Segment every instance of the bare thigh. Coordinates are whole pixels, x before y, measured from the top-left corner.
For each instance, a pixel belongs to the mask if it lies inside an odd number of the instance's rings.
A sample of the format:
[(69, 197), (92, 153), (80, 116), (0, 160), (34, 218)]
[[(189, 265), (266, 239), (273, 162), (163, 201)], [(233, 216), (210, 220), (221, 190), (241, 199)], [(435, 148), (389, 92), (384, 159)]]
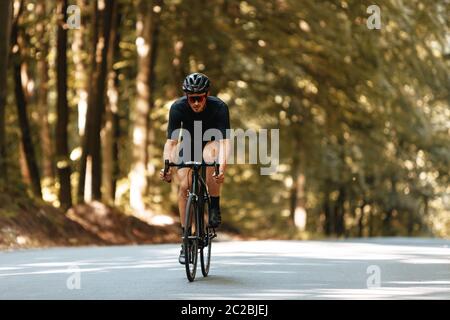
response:
[(184, 191), (188, 190), (192, 184), (192, 180), (191, 169), (189, 168), (181, 168), (177, 169), (177, 176), (179, 180), (180, 184), (180, 189)]
[[(188, 168), (178, 168), (177, 171), (177, 176), (179, 180), (180, 184), (180, 191), (184, 196), (191, 187), (192, 185), (192, 169)], [(218, 142), (214, 141), (209, 141), (205, 146), (203, 152), (204, 162), (213, 162), (217, 160), (219, 150), (219, 146)], [(209, 187), (213, 184), (213, 180), (212, 176), (214, 172), (214, 167), (207, 167), (207, 174), (206, 181)], [(212, 188), (216, 187), (214, 184)]]

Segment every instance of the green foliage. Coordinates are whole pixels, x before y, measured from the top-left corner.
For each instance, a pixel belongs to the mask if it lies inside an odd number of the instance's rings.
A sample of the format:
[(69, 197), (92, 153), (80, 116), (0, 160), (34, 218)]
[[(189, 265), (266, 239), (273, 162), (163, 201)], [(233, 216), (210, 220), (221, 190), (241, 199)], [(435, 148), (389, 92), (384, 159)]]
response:
[[(369, 30), (366, 26), (368, 1), (297, 1), (293, 0), (263, 1), (216, 0), (207, 2), (166, 0), (162, 9), (160, 33), (154, 83), (155, 104), (150, 116), (154, 136), (151, 159), (155, 172), (162, 166), (162, 154), (170, 102), (181, 94), (180, 82), (185, 74), (194, 71), (204, 71), (213, 81), (213, 94), (223, 98), (229, 104), (233, 128), (280, 128), (280, 170), (275, 176), (260, 176), (259, 166), (235, 165), (230, 167), (222, 202), (227, 223), (245, 232), (265, 236), (303, 237), (323, 234), (340, 236), (413, 235), (450, 235), (449, 222), (442, 222), (442, 216), (449, 212), (450, 119), (449, 32), (448, 2), (431, 0), (400, 1), (388, 0), (378, 1), (382, 16), (382, 30)], [(121, 185), (126, 184), (132, 158), (130, 150), (132, 119), (136, 93), (136, 23), (137, 1), (121, 0), (120, 51), (112, 67), (118, 74), (120, 133), (118, 140)], [(298, 233), (292, 225), (291, 188), (300, 175), (305, 177), (304, 200), (307, 216), (306, 231)], [(146, 203), (155, 210), (167, 212), (177, 207), (169, 196), (170, 187), (159, 182), (156, 173), (151, 173)], [(31, 27), (39, 19), (29, 9), (23, 23), (27, 31), (26, 55), (31, 77), (36, 76), (35, 55), (40, 43)], [(70, 146), (79, 147), (76, 113), (76, 87), (92, 85), (74, 80), (75, 64), (69, 66), (70, 104), (72, 108)], [(87, 24), (82, 59), (87, 66), (92, 58), (88, 40), (90, 28)], [(54, 72), (50, 70), (50, 103), (54, 104)], [(10, 149), (10, 163), (19, 158), (17, 145)], [(125, 192), (117, 204), (126, 207), (129, 197)], [(45, 22), (54, 23), (54, 13), (49, 11)], [(39, 129), (38, 119), (33, 118), (35, 134)], [(83, 12), (85, 24), (91, 22), (89, 15)], [(344, 221), (343, 229), (337, 225), (340, 218)], [(54, 27), (48, 35), (55, 38)], [(48, 59), (55, 57), (53, 47)], [(74, 30), (68, 34), (72, 41)], [(11, 138), (13, 129), (7, 128)]]

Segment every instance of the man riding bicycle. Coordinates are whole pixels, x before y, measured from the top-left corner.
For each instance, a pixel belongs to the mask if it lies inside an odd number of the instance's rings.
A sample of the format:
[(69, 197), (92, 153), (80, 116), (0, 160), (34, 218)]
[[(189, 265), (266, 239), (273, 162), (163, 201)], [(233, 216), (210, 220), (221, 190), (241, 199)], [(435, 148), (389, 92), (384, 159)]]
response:
[[(167, 140), (164, 147), (163, 158), (172, 162), (176, 162), (181, 158), (182, 162), (193, 161), (220, 162), (219, 174), (215, 175), (213, 166), (206, 168), (206, 182), (211, 198), (211, 205), (208, 222), (210, 227), (216, 228), (221, 224), (220, 197), (221, 185), (224, 181), (229, 141), (229, 134), (230, 124), (228, 107), (221, 99), (209, 95), (210, 81), (207, 76), (201, 73), (192, 73), (185, 78), (182, 88), (186, 95), (174, 102), (170, 109), (167, 133)], [(178, 202), (181, 226), (184, 235), (185, 212), (188, 190), (192, 184), (190, 168), (178, 168), (176, 173), (180, 182), (178, 197)], [(173, 177), (170, 169), (164, 176), (164, 170), (160, 170), (160, 179), (170, 183)], [(181, 264), (186, 263), (183, 245), (178, 259)], [(217, 134), (205, 134), (205, 132), (214, 132)]]

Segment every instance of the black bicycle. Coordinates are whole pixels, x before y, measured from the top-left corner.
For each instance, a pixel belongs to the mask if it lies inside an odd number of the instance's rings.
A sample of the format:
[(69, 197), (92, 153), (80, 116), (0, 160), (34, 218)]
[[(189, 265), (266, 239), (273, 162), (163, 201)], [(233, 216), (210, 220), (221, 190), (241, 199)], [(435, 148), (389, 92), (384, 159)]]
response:
[(192, 168), (192, 185), (189, 191), (186, 205), (185, 230), (182, 238), (185, 255), (185, 266), (187, 278), (191, 282), (195, 280), (197, 266), (198, 254), (200, 252), (202, 274), (205, 278), (209, 273), (211, 258), (211, 252), (212, 240), (217, 236), (214, 228), (208, 226), (208, 219), (210, 207), (210, 198), (205, 181), (206, 173), (206, 167), (215, 167), (215, 174), (219, 175), (219, 166), (216, 162), (212, 163), (198, 162), (187, 162), (179, 164), (171, 163), (167, 159), (165, 162), (164, 174), (167, 174), (170, 167), (185, 168)]

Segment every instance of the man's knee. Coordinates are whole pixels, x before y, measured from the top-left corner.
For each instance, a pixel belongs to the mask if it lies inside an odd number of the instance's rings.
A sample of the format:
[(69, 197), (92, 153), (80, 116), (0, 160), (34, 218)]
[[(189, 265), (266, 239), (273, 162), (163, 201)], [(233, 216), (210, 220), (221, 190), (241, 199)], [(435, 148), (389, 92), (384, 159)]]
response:
[(179, 191), (178, 196), (180, 200), (186, 200), (188, 197), (188, 189), (186, 189), (180, 188)]
[(190, 183), (189, 182), (189, 170), (183, 169), (185, 170), (181, 169), (178, 172), (179, 182), (180, 180), (179, 187), (179, 196), (185, 198), (187, 195), (189, 188)]

